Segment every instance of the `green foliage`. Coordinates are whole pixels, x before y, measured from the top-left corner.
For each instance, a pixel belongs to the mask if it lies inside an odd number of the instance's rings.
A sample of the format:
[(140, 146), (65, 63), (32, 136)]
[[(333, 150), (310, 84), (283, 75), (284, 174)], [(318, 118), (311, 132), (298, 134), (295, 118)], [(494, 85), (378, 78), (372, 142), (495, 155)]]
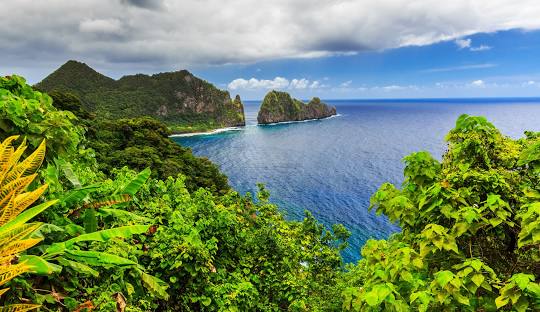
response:
[(530, 132), (525, 139), (515, 140), (504, 136), (484, 118), (461, 115), (447, 137), (449, 147), (441, 164), (425, 152), (413, 153), (405, 158), (405, 180), (401, 190), (386, 182), (372, 197), (370, 206), (401, 225), (402, 232), (386, 240), (369, 240), (362, 250), (363, 258), (344, 275), (344, 282), (347, 287), (343, 293), (344, 309), (358, 311), (430, 311), (438, 309), (452, 311), (492, 311), (510, 308), (520, 311), (540, 310), (540, 285), (536, 279), (540, 274), (540, 195), (540, 176), (536, 168), (536, 152), (537, 136)]
[(200, 190), (192, 195), (185, 188), (183, 179), (169, 179), (165, 181), (152, 181), (142, 192), (139, 200), (145, 204), (139, 208), (146, 216), (155, 218), (159, 225), (152, 241), (148, 242), (148, 260), (145, 264), (151, 274), (169, 282), (171, 289), (171, 301), (160, 306), (164, 311), (205, 310), (213, 311), (230, 310), (235, 311), (256, 310), (269, 311), (304, 306), (306, 310), (320, 310), (336, 309), (337, 302), (330, 299), (340, 294), (334, 286), (341, 264), (340, 250), (349, 233), (341, 227), (336, 227), (333, 233), (327, 231), (308, 214), (302, 222), (285, 221), (275, 206), (264, 201), (265, 190), (261, 189), (262, 202), (256, 204), (248, 197), (242, 197), (233, 192), (221, 197), (216, 197), (207, 191)]
[[(229, 93), (218, 89), (211, 84), (194, 76), (186, 70), (176, 72), (155, 74), (151, 76), (141, 74), (125, 76), (118, 80), (111, 79), (97, 72), (85, 64), (75, 61), (69, 61), (36, 85), (37, 89), (52, 93), (57, 101), (70, 104), (61, 108), (72, 111), (69, 97), (74, 96), (79, 97), (85, 110), (95, 114), (100, 118), (115, 120), (121, 118), (135, 118), (145, 116), (150, 116), (161, 121), (172, 127), (176, 131), (188, 132), (203, 131), (224, 127), (244, 125), (244, 119), (243, 106), (239, 98), (232, 100)], [(57, 97), (53, 91), (68, 92), (69, 96)]]
[(181, 174), (186, 176), (186, 185), (190, 191), (194, 191), (201, 187), (209, 189), (213, 192), (221, 194), (225, 193), (230, 189), (226, 176), (219, 172), (218, 167), (206, 159), (195, 157), (190, 149), (182, 147), (168, 137), (169, 131), (165, 125), (154, 119), (145, 117), (132, 119), (122, 119), (114, 121), (95, 121), (88, 132), (88, 146), (94, 150), (99, 169), (109, 175), (116, 168), (127, 166), (136, 170), (142, 170), (146, 168), (152, 168), (153, 176), (162, 179), (171, 176), (175, 177)]
[(27, 85), (24, 78), (14, 75), (0, 78), (0, 141), (12, 135), (20, 135), (27, 138), (31, 147), (36, 148), (45, 139), (47, 139), (47, 152), (52, 156), (58, 156), (76, 152), (77, 148), (83, 137), (83, 132), (82, 128), (74, 124), (76, 117), (70, 111), (58, 111), (52, 104), (51, 98), (47, 95), (33, 90), (31, 86)]

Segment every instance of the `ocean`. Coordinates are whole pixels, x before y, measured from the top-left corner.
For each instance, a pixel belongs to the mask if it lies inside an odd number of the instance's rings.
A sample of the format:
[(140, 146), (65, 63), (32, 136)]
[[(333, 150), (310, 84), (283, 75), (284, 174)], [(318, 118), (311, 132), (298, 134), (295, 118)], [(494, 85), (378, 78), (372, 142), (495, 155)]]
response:
[(329, 100), (325, 102), (336, 106), (338, 115), (327, 119), (262, 126), (256, 126), (256, 117), (260, 102), (253, 101), (245, 103), (246, 127), (212, 134), (172, 138), (182, 145), (190, 147), (196, 155), (208, 158), (218, 165), (229, 178), (230, 184), (241, 193), (256, 193), (258, 182), (264, 183), (271, 194), (271, 201), (279, 205), (286, 217), (292, 219), (302, 219), (305, 209), (309, 211), (321, 222), (328, 226), (335, 223), (343, 223), (352, 233), (348, 247), (343, 253), (345, 262), (354, 262), (360, 258), (360, 248), (370, 238), (383, 239), (400, 229), (386, 218), (368, 211), (370, 197), (383, 182), (390, 182), (399, 186), (403, 180), (403, 157), (413, 152), (425, 150), (440, 160), (446, 149), (444, 138), (460, 114), (481, 115), (486, 117), (505, 134), (514, 138), (520, 138), (525, 130), (540, 131), (540, 99), (488, 99), (352, 100)]

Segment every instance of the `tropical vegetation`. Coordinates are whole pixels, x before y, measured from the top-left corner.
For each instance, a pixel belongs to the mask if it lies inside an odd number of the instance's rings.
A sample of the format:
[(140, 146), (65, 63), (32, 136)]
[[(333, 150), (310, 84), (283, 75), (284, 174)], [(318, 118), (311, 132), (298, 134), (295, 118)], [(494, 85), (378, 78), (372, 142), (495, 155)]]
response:
[(402, 231), (385, 240), (369, 240), (361, 250), (362, 259), (355, 264), (344, 264), (339, 252), (347, 246), (348, 231), (340, 224), (327, 229), (308, 213), (299, 222), (285, 219), (277, 206), (269, 202), (269, 192), (260, 184), (258, 194), (240, 195), (228, 186), (226, 178), (211, 162), (193, 156), (190, 151), (167, 139), (168, 129), (157, 120), (146, 118), (121, 119), (115, 122), (100, 119), (88, 112), (75, 93), (57, 91), (48, 95), (34, 89), (18, 76), (0, 78), (0, 228), (0, 311), (261, 311), (494, 311), (499, 310), (538, 311), (540, 305), (540, 133), (527, 132), (524, 138), (516, 140), (505, 136), (484, 118), (462, 115), (447, 136), (448, 149), (441, 162), (424, 151), (405, 156), (404, 182), (400, 188), (386, 183), (373, 195), (371, 207), (400, 225)]

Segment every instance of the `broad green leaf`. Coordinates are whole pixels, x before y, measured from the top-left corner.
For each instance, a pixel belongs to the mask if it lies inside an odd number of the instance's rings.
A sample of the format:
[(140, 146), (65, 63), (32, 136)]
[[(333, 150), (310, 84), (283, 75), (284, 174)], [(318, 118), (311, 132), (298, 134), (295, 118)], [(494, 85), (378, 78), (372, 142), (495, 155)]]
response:
[(167, 292), (168, 284), (158, 278), (153, 276), (146, 273), (141, 270), (137, 270), (141, 276), (141, 278), (144, 284), (152, 293), (160, 298), (167, 300), (169, 296)]
[(484, 282), (485, 278), (482, 274), (477, 273), (472, 276), (471, 279), (475, 285), (479, 287)]
[(450, 271), (448, 271), (444, 270), (446, 271), (441, 271), (436, 273), (435, 276), (437, 282), (441, 287), (445, 287), (454, 277), (454, 274)]
[(104, 242), (112, 238), (127, 238), (133, 235), (147, 232), (150, 225), (133, 225), (104, 230), (95, 232), (81, 235), (61, 243), (56, 243), (47, 248), (46, 252), (52, 254), (60, 252), (73, 246), (75, 243), (85, 241), (100, 241)]
[(85, 209), (83, 220), (85, 231), (87, 233), (91, 233), (97, 231), (97, 219), (95, 209), (91, 208), (87, 209)]
[(134, 195), (147, 180), (150, 176), (151, 172), (150, 168), (146, 168), (137, 175), (122, 191), (117, 193), (123, 194), (128, 194), (132, 196)]
[(29, 266), (32, 273), (40, 275), (50, 275), (54, 273), (58, 273), (62, 271), (62, 267), (52, 263), (48, 262), (42, 258), (38, 256), (30, 255), (22, 255), (19, 259), (20, 263), (24, 263)]
[(58, 262), (65, 267), (69, 267), (79, 273), (92, 276), (94, 277), (98, 277), (99, 276), (99, 272), (86, 265), (82, 263), (63, 258), (58, 258)]
[(85, 263), (89, 265), (96, 266), (117, 266), (122, 267), (137, 266), (137, 263), (131, 260), (115, 255), (107, 253), (91, 251), (71, 250), (65, 250), (65, 256), (73, 260)]
[(93, 185), (87, 186), (69, 191), (67, 194), (60, 199), (61, 203), (69, 207), (81, 201), (85, 198), (90, 194), (100, 188), (99, 184), (95, 184)]
[(364, 295), (364, 298), (366, 302), (368, 305), (373, 307), (379, 305), (380, 301), (376, 291), (372, 290)]
[(145, 222), (154, 222), (154, 220), (122, 209), (108, 208), (100, 208), (99, 211), (104, 213), (107, 215), (111, 215), (121, 220), (133, 220)]

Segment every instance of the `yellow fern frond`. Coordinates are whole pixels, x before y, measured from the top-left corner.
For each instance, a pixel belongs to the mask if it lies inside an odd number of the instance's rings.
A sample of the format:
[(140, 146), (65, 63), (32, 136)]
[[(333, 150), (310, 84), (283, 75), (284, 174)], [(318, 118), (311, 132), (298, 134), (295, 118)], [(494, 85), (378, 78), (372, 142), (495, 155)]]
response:
[(30, 271), (30, 267), (23, 263), (20, 263), (20, 264), (4, 266), (0, 267), (0, 285), (2, 285), (19, 275)]
[[(13, 212), (16, 216), (17, 215), (32, 204), (33, 203), (44, 193), (48, 186), (49, 185), (45, 184), (33, 191), (20, 194), (14, 199), (14, 206), (12, 214)], [(4, 224), (2, 219), (0, 219), (0, 224)]]
[(0, 249), (0, 255), (3, 256), (7, 256), (16, 254), (20, 252), (28, 249), (32, 247), (38, 243), (43, 239), (39, 238), (36, 238), (34, 239), (30, 239), (18, 240), (14, 241), (9, 244), (1, 246)]
[[(31, 175), (17, 179), (1, 187), (0, 194), (0, 198), (3, 198), (8, 195), (11, 191), (15, 190), (15, 192), (10, 196), (16, 196), (23, 192), (32, 182), (37, 176), (37, 174), (33, 174)], [(1, 205), (0, 209), (2, 209)]]
[(0, 145), (0, 168), (1, 170), (5, 170), (14, 151), (13, 147), (11, 146), (12, 142), (16, 140), (20, 136), (11, 136), (4, 140)]
[(10, 265), (14, 262), (13, 261), (17, 259), (17, 256), (13, 255), (8, 255), (10, 256), (0, 257), (0, 267), (4, 267)]
[[(9, 182), (19, 177), (24, 171), (20, 172), (23, 168), (20, 166), (23, 162), (19, 163), (19, 161), (25, 151), (27, 147), (26, 146), (21, 144), (15, 151), (11, 156), (8, 162), (7, 169), (8, 167), (8, 172), (1, 183), (4, 184)], [(13, 168), (10, 171), (9, 168)]]
[(40, 307), (40, 305), (28, 304), (15, 304), (13, 305), (12, 305), (0, 307), (0, 312), (24, 312), (34, 310)]
[(0, 289), (0, 297), (2, 295), (10, 289), (8, 288), (3, 288), (5, 289)]
[(35, 172), (41, 165), (43, 162), (45, 157), (46, 147), (46, 140), (43, 140), (36, 150), (34, 152), (18, 165), (19, 166), (23, 167), (25, 169), (22, 175), (23, 177)]
[(10, 190), (12, 191), (4, 190), (9, 193), (6, 193), (4, 196), (4, 191), (3, 188), (0, 192), (0, 211), (4, 209), (3, 207), (7, 205), (9, 200), (14, 200), (15, 194), (18, 191), (15, 189)]
[(35, 223), (31, 223), (25, 224), (21, 226), (16, 227), (13, 229), (2, 234), (0, 234), (0, 245), (6, 244), (10, 242), (11, 241), (22, 239), (26, 237), (32, 233), (39, 228), (42, 224), (43, 223), (37, 222)]

